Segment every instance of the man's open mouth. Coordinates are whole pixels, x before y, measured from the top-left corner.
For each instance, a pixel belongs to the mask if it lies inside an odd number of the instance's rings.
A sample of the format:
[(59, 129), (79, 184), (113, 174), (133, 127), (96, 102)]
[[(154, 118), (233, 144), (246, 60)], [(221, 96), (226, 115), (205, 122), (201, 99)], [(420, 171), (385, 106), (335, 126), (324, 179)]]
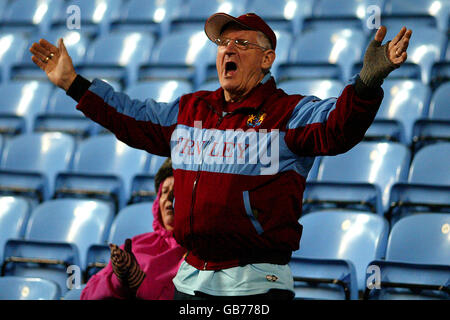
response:
[(229, 61), (225, 63), (225, 75), (227, 76), (231, 76), (235, 74), (237, 70), (237, 64), (235, 62)]

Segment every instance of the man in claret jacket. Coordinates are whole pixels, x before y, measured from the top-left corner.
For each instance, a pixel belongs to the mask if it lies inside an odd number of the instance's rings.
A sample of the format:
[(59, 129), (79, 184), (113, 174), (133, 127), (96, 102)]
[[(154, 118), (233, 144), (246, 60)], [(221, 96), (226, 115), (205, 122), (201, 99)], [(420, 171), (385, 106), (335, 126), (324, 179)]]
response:
[(267, 298), (272, 299), (290, 299), (294, 296), (292, 275), (288, 265), (292, 251), (298, 250), (303, 227), (298, 223), (306, 177), (316, 156), (344, 153), (360, 142), (375, 116), (383, 97), (381, 86), (384, 78), (407, 59), (406, 51), (412, 32), (403, 27), (394, 39), (382, 45), (386, 32), (385, 26), (380, 28), (366, 50), (362, 70), (350, 80), (339, 97), (321, 100), (313, 96), (289, 95), (277, 87), (270, 70), (275, 59), (276, 37), (271, 28), (256, 14), (249, 13), (236, 18), (223, 13), (216, 13), (205, 22), (205, 33), (217, 46), (216, 66), (221, 87), (214, 92), (202, 91), (184, 95), (170, 103), (159, 103), (151, 99), (144, 101), (133, 100), (123, 93), (114, 92), (111, 86), (96, 78), (92, 83), (76, 73), (62, 40), (55, 46), (43, 39), (31, 46), (32, 60), (46, 72), (50, 81), (63, 89), (78, 102), (77, 108), (90, 118), (111, 131), (122, 141), (133, 147), (143, 149), (154, 154), (172, 157), (175, 183), (175, 238), (188, 252), (175, 278), (175, 299)]

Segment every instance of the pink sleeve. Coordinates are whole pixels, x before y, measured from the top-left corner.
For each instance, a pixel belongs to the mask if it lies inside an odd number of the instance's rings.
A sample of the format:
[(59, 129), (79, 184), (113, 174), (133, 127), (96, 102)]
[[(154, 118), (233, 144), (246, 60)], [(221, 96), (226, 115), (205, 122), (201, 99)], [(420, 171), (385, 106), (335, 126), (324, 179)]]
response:
[(127, 290), (113, 272), (112, 267), (110, 262), (108, 265), (89, 279), (86, 286), (83, 290), (81, 294), (81, 300), (92, 300), (115, 299), (127, 299)]

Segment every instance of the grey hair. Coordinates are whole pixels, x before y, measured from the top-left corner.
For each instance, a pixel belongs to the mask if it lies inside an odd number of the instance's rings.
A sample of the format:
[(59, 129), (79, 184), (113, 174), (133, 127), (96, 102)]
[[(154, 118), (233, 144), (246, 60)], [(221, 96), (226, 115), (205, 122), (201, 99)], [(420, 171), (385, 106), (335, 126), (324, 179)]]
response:
[[(270, 41), (266, 35), (260, 31), (257, 31), (257, 39), (258, 45), (259, 45), (267, 49), (272, 49), (272, 45)], [(263, 73), (266, 74), (270, 72), (271, 67), (268, 68), (263, 70)]]

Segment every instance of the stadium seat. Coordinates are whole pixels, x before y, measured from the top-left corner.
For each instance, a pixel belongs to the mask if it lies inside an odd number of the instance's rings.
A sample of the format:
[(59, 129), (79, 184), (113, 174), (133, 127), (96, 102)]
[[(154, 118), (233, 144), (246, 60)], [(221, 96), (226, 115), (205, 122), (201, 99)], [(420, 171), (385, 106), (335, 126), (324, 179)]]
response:
[(435, 142), (444, 141), (450, 141), (450, 109), (448, 106), (448, 102), (450, 99), (450, 82), (443, 84), (433, 93), (429, 110), (428, 117), (417, 120), (414, 124), (412, 136), (415, 151), (416, 151), (425, 145)]
[(183, 80), (147, 80), (149, 81), (138, 82), (130, 86), (124, 91), (133, 99), (145, 100), (149, 98), (159, 102), (171, 102), (185, 94), (190, 93), (193, 91), (191, 83), (187, 81)]
[(428, 145), (422, 148), (415, 154), (412, 160), (407, 181), (396, 183), (391, 187), (389, 215), (392, 223), (404, 217), (415, 212), (450, 212), (450, 167), (447, 162), (450, 157), (450, 143), (445, 142)]
[(332, 28), (345, 26), (362, 30), (366, 33), (373, 31), (367, 26), (369, 16), (373, 14), (373, 10), (367, 10), (372, 8), (369, 6), (376, 6), (381, 14), (382, 13), (384, 0), (343, 0), (339, 1), (327, 0), (316, 0), (313, 9), (312, 16), (304, 21), (304, 28), (313, 28), (321, 26), (322, 27), (327, 26)]
[(450, 299), (449, 277), (450, 271), (450, 252), (449, 248), (450, 214), (429, 213), (425, 214), (418, 214), (400, 219), (393, 227), (390, 233), (386, 251), (386, 260), (376, 260), (369, 263), (379, 268), (378, 288), (369, 288), (365, 293), (365, 298), (393, 300), (408, 300), (441, 299), (446, 300)]
[(247, 12), (253, 12), (264, 18), (265, 21), (270, 25), (272, 29), (285, 30), (294, 34), (298, 34), (301, 30), (304, 17), (309, 17), (312, 13), (313, 1), (311, 0), (250, 0), (247, 6)]
[(83, 290), (86, 286), (86, 284), (83, 284), (78, 287), (80, 288), (74, 288), (70, 290), (67, 291), (65, 295), (60, 299), (65, 300), (81, 300), (81, 294)]
[(311, 212), (301, 217), (299, 221), (304, 227), (299, 249), (293, 252), (290, 264), (294, 279), (294, 289), (296, 293), (296, 298), (334, 299), (358, 299), (358, 293), (364, 291), (365, 283), (366, 267), (370, 261), (384, 257), (389, 230), (388, 222), (382, 217), (368, 213), (335, 210), (337, 211), (330, 211)]
[(394, 141), (409, 145), (412, 143), (412, 134), (414, 122), (424, 116), (427, 112), (431, 92), (429, 88), (418, 80), (390, 80), (386, 79), (382, 86), (384, 93), (384, 98), (373, 123), (367, 131), (365, 137), (366, 140), (386, 141)]
[(100, 126), (85, 116), (78, 110), (76, 108), (77, 103), (74, 99), (67, 95), (65, 91), (55, 87), (50, 97), (46, 112), (38, 114), (37, 115), (34, 122), (34, 132), (61, 132), (71, 135), (78, 140), (94, 135), (98, 132)]
[(113, 31), (118, 30), (131, 31), (150, 32), (161, 37), (165, 36), (169, 31), (170, 24), (173, 18), (181, 14), (180, 10), (181, 0), (167, 0), (163, 1), (157, 0), (131, 0), (124, 3), (122, 8), (120, 17), (112, 21), (111, 28)]
[(4, 194), (19, 194), (30, 199), (35, 204), (49, 199), (53, 194), (55, 176), (60, 172), (68, 170), (70, 168), (75, 146), (73, 138), (67, 135), (59, 133), (30, 133), (32, 134), (20, 135), (10, 140), (5, 147), (0, 165), (0, 192)]
[(60, 289), (56, 283), (50, 280), (38, 278), (11, 276), (4, 277), (0, 277), (0, 300), (58, 300), (60, 297)]
[(23, 237), (25, 233), (25, 229), (27, 224), (30, 212), (30, 206), (26, 199), (20, 197), (4, 196), (0, 196), (0, 264), (3, 264), (3, 249), (7, 240), (12, 239), (19, 239)]
[(279, 79), (304, 78), (328, 78), (337, 79), (346, 82), (350, 79), (353, 64), (360, 60), (365, 48), (365, 37), (362, 31), (356, 29), (344, 28), (339, 29), (335, 28), (325, 28), (320, 28), (307, 30), (297, 36), (293, 43), (288, 64), (281, 64), (278, 69)]
[(39, 113), (45, 111), (51, 91), (52, 87), (51, 83), (32, 81), (28, 81), (24, 82), (7, 82), (0, 85), (0, 96), (2, 96), (2, 102), (0, 105), (0, 133), (10, 136), (22, 133), (32, 132), (34, 117)]
[(204, 81), (206, 70), (206, 66), (215, 62), (215, 46), (206, 36), (202, 29), (188, 29), (170, 33), (156, 43), (152, 52), (152, 56), (149, 64), (142, 65), (139, 70), (139, 81), (143, 81), (153, 79), (178, 79), (187, 80), (191, 82), (196, 86)]
[(20, 33), (6, 33), (2, 32), (0, 35), (0, 52), (1, 78), (2, 82), (10, 81), (11, 73), (11, 69), (14, 64), (20, 62), (24, 53), (27, 48), (28, 41), (24, 34)]
[(48, 31), (50, 26), (50, 22), (55, 13), (62, 7), (63, 2), (56, 0), (18, 0), (14, 1), (10, 1), (5, 10), (0, 26), (0, 31), (18, 31), (31, 33), (38, 32), (44, 33)]
[[(108, 238), (108, 243), (112, 243), (119, 246), (123, 244), (127, 238), (131, 238), (137, 235), (154, 231), (153, 230), (153, 223), (152, 202), (140, 202), (142, 203), (132, 204), (127, 206), (122, 209), (113, 220)], [(90, 246), (87, 253), (86, 280), (109, 262), (110, 256), (110, 250), (108, 245), (95, 244)]]
[(305, 79), (295, 79), (291, 80), (280, 81), (277, 86), (282, 89), (287, 93), (290, 94), (313, 95), (321, 99), (326, 99), (332, 97), (338, 97), (344, 87), (344, 85), (341, 81), (332, 79), (328, 80), (322, 79), (313, 79), (309, 80)]
[(154, 41), (154, 37), (151, 33), (128, 32), (115, 32), (96, 38), (90, 45), (88, 49), (83, 63), (79, 64), (78, 68), (83, 75), (87, 78), (102, 78), (121, 82), (126, 85), (133, 83), (137, 80), (137, 71), (138, 65), (149, 61)]
[(223, 12), (237, 17), (245, 13), (245, 2), (240, 0), (211, 0), (206, 2), (202, 0), (187, 0), (177, 16), (171, 21), (171, 31), (184, 29), (192, 26), (195, 28), (199, 27), (203, 28), (204, 24), (208, 17), (217, 12)]
[[(113, 217), (113, 213), (109, 205), (101, 201), (74, 199), (54, 199), (45, 202), (34, 209), (30, 217), (25, 235), (24, 240), (10, 240), (5, 244), (4, 261), (2, 271), (3, 275), (9, 275), (39, 277), (57, 282), (63, 295), (69, 288), (66, 284), (70, 265), (74, 269), (78, 267), (80, 274), (85, 267), (87, 250), (91, 245), (104, 243), (109, 232)], [(82, 275), (78, 274), (80, 280)]]
[(433, 26), (438, 27), (440, 31), (446, 32), (448, 27), (448, 20), (450, 9), (450, 3), (445, 0), (421, 0), (415, 1), (413, 6), (408, 0), (386, 0), (386, 7), (385, 9), (386, 17), (392, 16), (401, 19), (407, 23), (420, 23), (422, 19), (424, 23)]
[(122, 209), (129, 197), (131, 182), (134, 175), (145, 172), (148, 165), (146, 151), (132, 148), (120, 141), (114, 136), (110, 134), (104, 134), (91, 137), (81, 142), (75, 155), (72, 170), (60, 173), (56, 178), (55, 183), (55, 198), (65, 197), (98, 198), (111, 202), (116, 210)]
[(197, 90), (215, 91), (220, 88), (220, 83), (218, 79), (218, 78), (214, 80), (205, 81), (197, 87)]
[[(446, 61), (437, 62), (433, 64), (432, 68), (431, 73), (430, 85), (433, 90), (437, 88), (441, 85), (445, 83), (450, 81), (450, 56), (448, 53), (447, 56)], [(447, 52), (449, 51), (448, 49)]]
[(303, 212), (307, 212), (332, 207), (340, 207), (349, 208), (376, 213), (381, 216), (389, 209), (389, 198), (391, 186), (397, 182), (406, 181), (409, 167), (410, 152), (403, 144), (395, 143), (361, 142), (348, 152), (335, 156), (323, 156), (319, 166), (316, 180), (307, 182), (304, 197), (304, 203)]
[(100, 0), (96, 1), (84, 0), (69, 0), (71, 1), (66, 1), (59, 11), (53, 16), (52, 23), (52, 28), (56, 27), (67, 26), (74, 29), (81, 29), (91, 35), (89, 36), (105, 35), (109, 30), (111, 21), (119, 17), (122, 0)]

